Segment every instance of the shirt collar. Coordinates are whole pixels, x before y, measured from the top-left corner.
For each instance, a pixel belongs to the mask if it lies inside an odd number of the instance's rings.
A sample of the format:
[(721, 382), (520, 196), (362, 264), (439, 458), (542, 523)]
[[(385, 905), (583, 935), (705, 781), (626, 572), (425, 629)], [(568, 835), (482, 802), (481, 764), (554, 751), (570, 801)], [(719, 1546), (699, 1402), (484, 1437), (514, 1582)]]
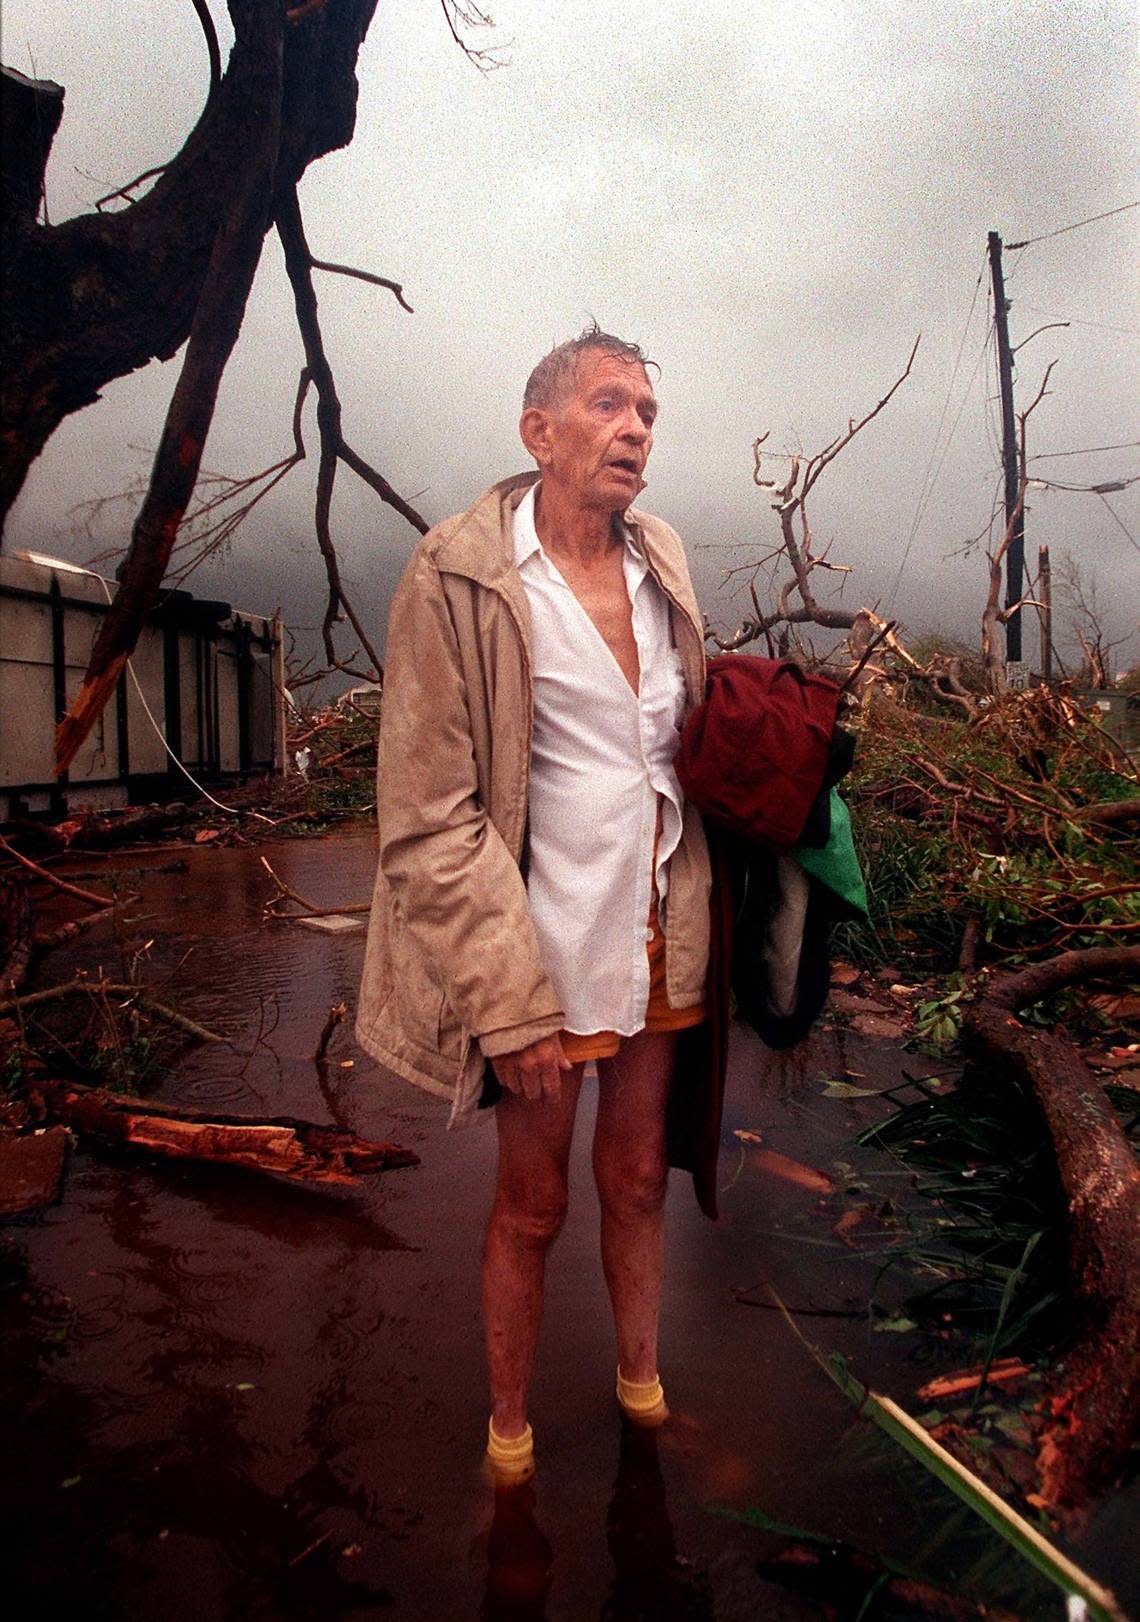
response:
[(521, 569), (524, 563), (537, 552), (542, 552), (535, 524), (535, 497), (538, 486), (537, 482), (528, 488), (513, 515), (513, 536), (514, 558), (516, 566)]
[[(535, 507), (540, 481), (529, 487), (513, 513), (512, 528), (515, 567), (521, 569), (536, 553), (545, 558), (535, 523)], [(647, 571), (645, 559), (635, 544), (628, 525), (621, 521), (620, 526), (625, 545), (625, 561), (628, 575), (629, 566), (633, 564), (635, 585)]]

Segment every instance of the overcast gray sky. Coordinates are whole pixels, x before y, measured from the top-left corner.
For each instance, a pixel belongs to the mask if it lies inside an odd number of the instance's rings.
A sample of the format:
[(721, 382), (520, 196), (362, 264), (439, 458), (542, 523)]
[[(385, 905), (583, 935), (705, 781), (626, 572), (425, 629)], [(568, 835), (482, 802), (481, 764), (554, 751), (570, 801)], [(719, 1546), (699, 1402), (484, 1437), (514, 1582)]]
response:
[[(941, 626), (976, 640), (985, 558), (954, 556), (990, 517), (998, 473), (996, 388), (984, 254), (987, 229), (1011, 242), (1040, 236), (1140, 199), (1137, 169), (1137, 16), (1127, 0), (500, 0), (476, 45), (500, 44), (506, 66), (481, 76), (450, 40), (437, 0), (382, 0), (360, 60), (361, 105), (354, 144), (311, 167), (301, 193), (313, 253), (396, 277), (417, 313), (407, 316), (386, 292), (335, 276), (320, 277), (321, 312), (351, 440), (432, 521), (467, 505), (486, 484), (525, 465), (516, 429), (522, 383), (538, 355), (595, 316), (604, 327), (640, 341), (661, 366), (659, 431), (641, 503), (672, 521), (686, 538), (703, 607), (730, 628), (747, 605), (722, 584), (724, 570), (771, 545), (775, 520), (752, 480), (751, 441), (768, 430), (773, 451), (816, 450), (875, 403), (924, 334), (912, 377), (818, 485), (815, 530), (854, 571), (844, 595), (900, 613), (912, 632)], [(51, 218), (58, 221), (176, 149), (199, 111), (206, 83), (205, 51), (190, 4), (4, 0), (4, 62), (66, 86), (65, 115), (48, 174)], [(1006, 254), (1013, 343), (1050, 320), (1073, 323), (1037, 336), (1018, 356), (1019, 404), (1027, 404), (1052, 359), (1052, 393), (1031, 419), (1031, 452), (1054, 453), (1136, 442), (1139, 208)], [(93, 549), (69, 515), (76, 503), (116, 491), (149, 465), (178, 361), (125, 378), (59, 430), (30, 476), (4, 540), (84, 559)], [(245, 473), (284, 455), (301, 352), (278, 246), (270, 237), (207, 449), (206, 467)], [(240, 537), (222, 570), (199, 571), (193, 587), (265, 611), (281, 600), (295, 624), (319, 622), (324, 588), (310, 522), (314, 462), (296, 470)], [(1115, 635), (1129, 631), (1140, 603), (1140, 485), (1110, 496), (1034, 488), (1027, 520), (1028, 555), (1044, 541), (1096, 577)], [(358, 606), (377, 628), (414, 534), (342, 469), (335, 518), (337, 544)], [(1140, 475), (1136, 447), (1039, 461), (1033, 469), (1052, 481), (1081, 486)], [(228, 46), (223, 3), (212, 6)]]

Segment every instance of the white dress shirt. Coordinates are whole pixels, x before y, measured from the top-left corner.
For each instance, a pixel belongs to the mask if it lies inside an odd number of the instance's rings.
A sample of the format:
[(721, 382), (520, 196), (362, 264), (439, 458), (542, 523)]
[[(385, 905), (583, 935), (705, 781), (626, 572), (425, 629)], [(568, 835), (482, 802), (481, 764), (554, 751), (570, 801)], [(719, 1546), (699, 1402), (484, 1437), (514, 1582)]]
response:
[[(635, 693), (602, 636), (540, 543), (534, 521), (535, 485), (516, 509), (513, 522), (514, 551), (532, 617), (534, 720), (530, 775), (528, 895), (543, 961), (565, 1012), (565, 1029), (580, 1035), (608, 1029), (628, 1037), (644, 1028), (648, 996), (647, 925), (654, 877), (665, 914), (668, 860), (680, 841), (683, 797), (673, 766), (685, 701), (683, 670), (672, 642), (668, 601), (626, 532), (623, 566), (640, 666), (639, 692)], [(653, 854), (659, 807), (662, 822), (654, 873)]]

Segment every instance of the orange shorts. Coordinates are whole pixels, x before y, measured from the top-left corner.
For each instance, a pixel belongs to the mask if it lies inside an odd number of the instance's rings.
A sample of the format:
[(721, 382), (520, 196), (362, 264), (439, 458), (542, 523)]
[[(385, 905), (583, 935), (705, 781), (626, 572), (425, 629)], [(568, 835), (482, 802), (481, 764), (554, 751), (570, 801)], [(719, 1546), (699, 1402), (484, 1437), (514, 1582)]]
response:
[[(650, 976), (650, 987), (644, 1029), (648, 1032), (674, 1032), (690, 1028), (704, 1021), (707, 1012), (704, 1003), (684, 1009), (673, 1009), (668, 1000), (665, 981), (665, 937), (660, 926), (655, 895), (648, 920), (651, 934), (647, 947)], [(613, 1031), (602, 1031), (586, 1034), (571, 1033), (564, 1030), (560, 1034), (563, 1050), (567, 1059), (574, 1064), (616, 1056), (625, 1038)]]

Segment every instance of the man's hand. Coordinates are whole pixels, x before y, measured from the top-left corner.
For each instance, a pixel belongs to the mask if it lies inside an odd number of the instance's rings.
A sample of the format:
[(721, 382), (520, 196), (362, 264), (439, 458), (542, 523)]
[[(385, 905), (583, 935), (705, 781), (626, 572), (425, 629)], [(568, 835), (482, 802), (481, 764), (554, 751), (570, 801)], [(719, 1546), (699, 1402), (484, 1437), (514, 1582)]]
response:
[(507, 1090), (530, 1101), (556, 1100), (560, 1097), (562, 1073), (574, 1068), (565, 1056), (559, 1036), (555, 1034), (541, 1039), (518, 1051), (498, 1056), (491, 1061), (500, 1084)]

